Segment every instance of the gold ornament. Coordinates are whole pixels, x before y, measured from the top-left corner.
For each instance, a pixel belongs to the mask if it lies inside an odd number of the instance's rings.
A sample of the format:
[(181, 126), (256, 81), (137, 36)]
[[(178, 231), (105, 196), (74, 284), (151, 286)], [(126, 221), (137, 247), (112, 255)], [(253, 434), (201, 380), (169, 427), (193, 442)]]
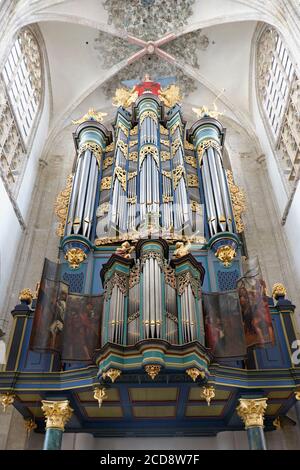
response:
[(184, 143), (184, 147), (186, 150), (190, 150), (194, 151), (194, 146), (193, 144), (188, 142), (189, 141), (185, 141)]
[(236, 251), (235, 250), (232, 246), (228, 245), (227, 245), (220, 247), (215, 254), (215, 256), (220, 260), (218, 261), (222, 262), (225, 267), (229, 267), (231, 265), (232, 261), (236, 255)]
[(111, 142), (107, 147), (106, 145), (105, 152), (107, 153), (114, 150), (115, 146), (114, 140), (113, 142)]
[(138, 97), (138, 93), (133, 88), (130, 90), (123, 88), (117, 88), (115, 92), (115, 94), (112, 101), (113, 106), (119, 107), (121, 106), (125, 108), (129, 108), (131, 104), (135, 102)]
[(92, 120), (99, 122), (103, 122), (103, 117), (107, 116), (107, 113), (100, 112), (96, 112), (94, 108), (90, 108), (86, 114), (81, 118), (77, 120), (73, 120), (72, 123), (73, 124), (80, 124), (87, 121)]
[(171, 132), (172, 136), (178, 127), (180, 131), (180, 133), (182, 129), (181, 124), (178, 120), (170, 129), (170, 134)]
[(163, 195), (163, 203), (168, 203), (173, 202), (173, 197), (171, 196)]
[(191, 247), (190, 243), (178, 242), (177, 242), (175, 246), (174, 255), (175, 258), (180, 258), (189, 254), (190, 252), (190, 247)]
[(205, 139), (207, 140), (203, 140), (198, 146), (197, 149), (197, 153), (199, 161), (199, 165), (201, 164), (203, 155), (206, 149), (207, 150), (208, 148), (212, 148), (216, 149), (220, 153), (222, 149), (220, 145), (215, 141), (211, 139)]
[(287, 293), (286, 289), (284, 285), (280, 283), (276, 283), (273, 285), (272, 292), (272, 297), (276, 299), (277, 300), (280, 296), (285, 297)]
[(231, 199), (234, 217), (237, 231), (239, 233), (243, 232), (245, 228), (244, 224), (242, 220), (242, 215), (246, 209), (246, 205), (245, 201), (246, 199), (244, 191), (236, 185), (234, 183), (233, 174), (231, 170), (226, 170), (227, 178)]
[(148, 117), (155, 121), (156, 124), (158, 122), (158, 118), (156, 113), (155, 112), (150, 110), (147, 110), (143, 112), (142, 113), (140, 117), (140, 125), (142, 124), (145, 119), (146, 118)]
[(121, 373), (122, 373), (121, 370), (110, 368), (110, 369), (102, 374), (102, 378), (104, 379), (108, 377), (109, 377), (112, 383), (114, 383), (117, 378), (120, 377)]
[(156, 163), (159, 168), (159, 160), (158, 151), (157, 147), (151, 144), (148, 145), (144, 145), (141, 149), (139, 153), (139, 157), (140, 161), (139, 160), (140, 169), (141, 167), (143, 162), (147, 155), (150, 154)]
[(60, 237), (64, 236), (64, 231), (67, 218), (68, 210), (72, 188), (73, 182), (73, 176), (71, 173), (67, 178), (66, 187), (58, 195), (54, 206), (55, 214), (59, 220), (59, 224), (56, 230), (56, 234)]
[(282, 425), (281, 427), (281, 421), (279, 415), (277, 418), (273, 420), (273, 425), (276, 429), (277, 430), (281, 429)]
[(300, 401), (300, 391), (296, 391), (294, 392), (296, 400), (299, 401)]
[(127, 159), (128, 150), (128, 146), (123, 140), (119, 139), (117, 142), (117, 148), (119, 148), (123, 154), (126, 159)]
[(128, 137), (129, 133), (129, 130), (123, 123), (119, 122), (118, 124), (118, 128), (122, 130), (126, 137)]
[(129, 161), (137, 161), (138, 159), (138, 152), (136, 151), (132, 151), (134, 152), (130, 152), (129, 155)]
[(160, 372), (161, 368), (161, 366), (159, 365), (155, 365), (151, 364), (145, 366), (145, 370), (149, 377), (151, 377), (151, 378), (153, 381)]
[(205, 386), (202, 388), (201, 395), (207, 401), (207, 405), (210, 406), (211, 399), (212, 400), (215, 396), (215, 388), (212, 386)]
[(191, 201), (191, 208), (192, 212), (195, 212), (200, 213), (201, 211), (201, 204), (196, 201), (191, 200), (190, 203)]
[(171, 154), (167, 151), (161, 151), (160, 153), (161, 157), (161, 161), (166, 161), (171, 160)]
[(69, 265), (72, 269), (78, 269), (80, 265), (87, 257), (86, 253), (80, 248), (72, 248), (67, 251), (65, 255), (65, 259), (68, 261)]
[(206, 377), (204, 372), (199, 370), (200, 369), (193, 367), (195, 368), (190, 368), (186, 370), (187, 375), (189, 375), (194, 382), (196, 381), (199, 376), (202, 378)]
[(210, 109), (206, 106), (202, 106), (199, 108), (192, 108), (192, 111), (197, 115), (198, 119), (200, 119), (206, 116), (208, 116), (217, 119), (218, 117), (219, 116), (223, 114), (222, 112), (218, 112), (216, 109), (212, 110)]
[(195, 157), (187, 155), (186, 157), (185, 155), (185, 161), (194, 168), (197, 169), (197, 161)]
[(96, 158), (97, 161), (100, 168), (100, 165), (101, 161), (103, 150), (102, 152), (102, 147), (98, 144), (94, 142), (90, 141), (88, 142), (86, 142), (81, 145), (78, 150), (78, 156), (79, 156), (87, 150), (90, 150)]
[(124, 191), (125, 193), (126, 191), (127, 184), (126, 179), (126, 170), (125, 170), (119, 166), (116, 166), (115, 169), (115, 175), (118, 180), (119, 181), (121, 186)]
[(69, 400), (57, 401), (42, 400), (42, 406), (41, 408), (44, 413), (46, 420), (46, 428), (55, 428), (59, 429), (64, 432), (65, 423), (71, 418), (73, 410), (69, 404)]
[(252, 427), (263, 427), (264, 414), (267, 407), (267, 398), (250, 399), (246, 399), (240, 398), (238, 407), (236, 408), (238, 416), (242, 419), (245, 425), (245, 429)]
[(130, 245), (131, 244), (127, 241), (123, 242), (119, 248), (118, 246), (115, 253), (125, 258), (125, 259), (129, 259), (131, 258), (131, 254), (135, 249), (134, 247)]
[(138, 140), (132, 140), (129, 142), (129, 146), (130, 148), (133, 147), (138, 144)]
[(162, 102), (168, 107), (172, 107), (176, 104), (179, 104), (182, 100), (183, 99), (179, 87), (173, 84), (166, 88), (159, 91), (159, 96)]
[(32, 418), (29, 418), (24, 420), (24, 425), (28, 436), (35, 428), (36, 430), (37, 426), (37, 425)]
[(32, 300), (33, 300), (34, 296), (33, 292), (30, 289), (26, 288), (22, 290), (21, 291), (19, 295), (19, 299), (20, 301), (24, 301), (28, 304), (31, 304)]
[(161, 125), (160, 126), (160, 134), (163, 135), (168, 135), (168, 129), (167, 129)]
[(109, 397), (106, 394), (106, 389), (103, 387), (96, 387), (94, 390), (94, 398), (98, 401), (99, 407), (100, 408), (104, 399), (106, 399)]
[(113, 164), (114, 160), (114, 158), (112, 157), (106, 157), (103, 161), (102, 169), (104, 170), (106, 169)]
[(184, 175), (185, 174), (185, 170), (183, 166), (184, 165), (178, 165), (175, 169), (174, 168), (172, 172), (173, 174), (173, 183), (174, 189), (175, 191), (181, 179)]
[(100, 188), (101, 191), (106, 190), (107, 190), (111, 189), (112, 179), (112, 177), (110, 176), (105, 176), (107, 177), (103, 177), (101, 181)]
[(130, 135), (137, 135), (138, 133), (138, 125), (137, 125), (130, 130)]
[(188, 175), (187, 176), (187, 182), (189, 187), (199, 187), (199, 184), (198, 177), (199, 176), (190, 174)]
[(15, 398), (15, 394), (14, 394), (10, 392), (6, 392), (8, 393), (0, 394), (0, 402), (3, 407), (3, 411), (6, 412), (7, 407), (13, 404)]

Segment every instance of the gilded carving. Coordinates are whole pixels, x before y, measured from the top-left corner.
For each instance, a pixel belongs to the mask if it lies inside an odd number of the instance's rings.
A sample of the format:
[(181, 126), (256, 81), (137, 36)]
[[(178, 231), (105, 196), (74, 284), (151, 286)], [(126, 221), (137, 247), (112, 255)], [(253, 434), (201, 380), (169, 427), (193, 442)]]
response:
[(114, 160), (114, 158), (112, 157), (106, 157), (103, 161), (102, 169), (104, 170), (106, 169), (113, 164)]
[(159, 161), (158, 150), (156, 146), (151, 144), (149, 145), (144, 145), (140, 151), (139, 155), (140, 161), (139, 163), (140, 167), (141, 167), (144, 160), (147, 155), (150, 154), (155, 161), (158, 167), (159, 165)]
[(108, 376), (113, 384), (117, 378), (120, 377), (122, 371), (117, 369), (111, 368), (110, 369), (102, 374), (102, 378), (105, 379), (106, 379)]
[(166, 151), (162, 151), (160, 152), (161, 160), (162, 161), (166, 161), (171, 160), (171, 156), (170, 152)]
[(284, 285), (280, 283), (276, 283), (273, 285), (272, 292), (272, 298), (273, 296), (276, 300), (280, 297), (285, 297), (287, 293), (287, 291)]
[(187, 175), (187, 183), (189, 187), (199, 187), (199, 183), (198, 176), (196, 175), (191, 174)]
[(155, 112), (150, 110), (143, 111), (140, 117), (140, 125), (142, 124), (145, 119), (146, 118), (148, 117), (154, 120), (157, 125), (158, 119), (158, 118)]
[(175, 139), (172, 143), (172, 155), (174, 156), (179, 148), (182, 144), (182, 143), (180, 138)]
[(126, 179), (126, 170), (118, 166), (116, 166), (115, 169), (115, 175), (119, 182), (120, 182), (122, 189), (123, 189), (125, 193), (126, 191), (127, 184)]
[(80, 248), (72, 248), (67, 251), (65, 255), (65, 259), (68, 261), (70, 268), (74, 269), (78, 269), (80, 265), (87, 257), (86, 253)]
[(193, 144), (192, 144), (187, 141), (184, 142), (184, 147), (186, 150), (190, 150), (194, 151), (194, 147)]
[(145, 370), (146, 372), (152, 380), (154, 380), (158, 374), (159, 374), (161, 370), (161, 366), (159, 365), (150, 365), (150, 364), (145, 366)]
[(34, 297), (34, 294), (30, 289), (26, 288), (22, 290), (21, 291), (19, 295), (19, 299), (20, 301), (24, 301), (28, 304), (30, 304), (32, 301)]
[(200, 283), (199, 279), (197, 279), (188, 271), (187, 271), (182, 274), (179, 275), (177, 280), (178, 284), (177, 288), (179, 293), (177, 294), (182, 295), (187, 286), (190, 285), (194, 295), (197, 300), (200, 296)]
[(96, 387), (94, 390), (94, 397), (98, 402), (99, 408), (102, 406), (103, 400), (108, 398), (107, 394), (106, 393), (106, 389), (103, 387)]
[(197, 162), (196, 158), (192, 156), (186, 155), (185, 158), (186, 163), (187, 163), (193, 167), (193, 168), (197, 169)]
[(80, 124), (87, 121), (92, 120), (93, 120), (100, 123), (103, 122), (103, 118), (108, 115), (107, 114), (107, 113), (100, 112), (96, 112), (94, 108), (89, 108), (88, 112), (78, 120), (74, 120), (73, 119), (72, 124)]
[(163, 135), (168, 135), (168, 128), (167, 130), (164, 126), (160, 125), (160, 134)]
[(231, 264), (233, 260), (236, 255), (236, 251), (235, 250), (232, 246), (229, 245), (225, 245), (218, 248), (217, 253), (216, 251), (215, 256), (220, 260), (218, 261), (222, 262), (225, 267), (229, 267)]
[(170, 132), (172, 136), (178, 127), (181, 133), (182, 127), (180, 121), (178, 121), (170, 128)]
[(85, 142), (85, 143), (81, 145), (78, 151), (78, 156), (79, 156), (84, 152), (87, 150), (90, 150), (94, 155), (97, 160), (99, 167), (100, 167), (101, 160), (102, 156), (102, 150), (101, 146), (94, 142)]
[(233, 174), (230, 170), (226, 170), (227, 178), (231, 199), (233, 211), (237, 232), (240, 233), (244, 231), (245, 227), (242, 218), (242, 214), (246, 211), (245, 195), (244, 191), (234, 184)]
[(137, 125), (130, 130), (130, 134), (131, 136), (133, 135), (137, 135), (138, 133), (138, 125)]
[(190, 243), (178, 242), (177, 242), (175, 246), (174, 255), (175, 258), (180, 258), (190, 253), (190, 249), (191, 247)]
[(130, 272), (129, 281), (129, 288), (131, 288), (138, 284), (140, 280), (140, 267), (137, 263), (131, 270)]
[(115, 92), (115, 94), (112, 101), (113, 106), (119, 107), (121, 106), (125, 108), (127, 108), (131, 106), (131, 104), (135, 102), (138, 96), (138, 93), (133, 89), (129, 90), (124, 88), (117, 88)]
[(163, 203), (168, 203), (173, 202), (173, 196), (163, 195)]
[(112, 179), (111, 175), (106, 177), (103, 177), (101, 181), (100, 188), (101, 192), (103, 190), (107, 190), (111, 189)]
[(132, 151), (134, 152), (130, 152), (129, 155), (129, 160), (132, 161), (137, 161), (138, 159), (138, 152), (136, 151)]
[(207, 401), (207, 405), (210, 406), (211, 401), (215, 396), (215, 388), (212, 386), (205, 386), (202, 388), (201, 395)]
[(116, 285), (124, 295), (127, 293), (127, 277), (126, 275), (122, 273), (114, 272), (110, 279), (105, 283), (105, 299), (109, 299), (111, 296), (112, 291), (114, 286)]
[(213, 148), (220, 152), (221, 152), (222, 149), (220, 145), (215, 141), (211, 139), (208, 139), (203, 141), (198, 145), (197, 149), (197, 153), (199, 161), (199, 165), (201, 164), (203, 155), (206, 149), (207, 150), (209, 148)]
[(57, 197), (54, 207), (55, 213), (59, 221), (58, 226), (56, 230), (56, 234), (61, 238), (64, 234), (65, 226), (67, 218), (68, 210), (73, 182), (73, 175), (69, 175), (67, 179), (66, 188), (61, 191)]
[(174, 169), (173, 170), (173, 181), (174, 189), (175, 191), (179, 183), (181, 178), (182, 178), (185, 173), (185, 171), (183, 165), (179, 165)]
[(116, 252), (117, 255), (124, 257), (125, 259), (129, 259), (133, 256), (131, 256), (132, 253), (135, 249), (135, 247), (130, 245), (131, 244), (127, 241), (126, 241), (122, 243), (120, 247), (117, 247)]
[(134, 139), (136, 140), (132, 140), (129, 142), (129, 146), (130, 148), (136, 146), (138, 144), (138, 140)]
[(14, 403), (15, 395), (14, 393), (8, 392), (7, 393), (1, 394), (0, 395), (0, 402), (3, 407), (3, 411), (6, 412), (7, 407), (13, 404)]
[(128, 128), (123, 124), (124, 123), (118, 122), (118, 128), (122, 130), (125, 136), (128, 137), (129, 133), (129, 132)]
[(191, 203), (191, 208), (192, 212), (200, 213), (202, 212), (202, 208), (201, 204), (196, 201), (192, 200), (190, 201)]
[(116, 143), (112, 142), (110, 144), (106, 146), (105, 151), (107, 153), (114, 150), (115, 146), (115, 144)]
[(236, 408), (238, 416), (243, 420), (246, 429), (253, 427), (263, 427), (264, 416), (267, 405), (267, 398), (247, 399), (240, 398), (238, 407)]
[(31, 432), (32, 431), (37, 428), (37, 424), (35, 423), (33, 419), (29, 418), (24, 420), (24, 424), (26, 431), (26, 432), (28, 436)]
[(178, 86), (177, 86), (173, 84), (171, 85), (165, 89), (160, 89), (159, 94), (160, 98), (165, 105), (165, 106), (169, 107), (173, 107), (175, 104), (179, 104), (182, 100), (183, 99)]
[(163, 270), (164, 274), (165, 283), (167, 284), (174, 289), (176, 288), (176, 281), (175, 272), (173, 268), (167, 264), (164, 264)]
[(41, 408), (44, 413), (46, 420), (46, 428), (56, 428), (64, 431), (65, 424), (68, 422), (72, 415), (73, 410), (70, 406), (68, 400), (60, 401), (56, 401), (42, 400), (42, 406)]
[(117, 148), (119, 148), (123, 154), (125, 158), (127, 158), (128, 150), (128, 146), (123, 140), (119, 139), (117, 142)]
[(191, 378), (194, 382), (196, 381), (198, 377), (204, 378), (205, 377), (205, 373), (204, 372), (199, 370), (198, 368), (194, 367), (192, 368), (186, 369), (186, 374), (191, 377)]

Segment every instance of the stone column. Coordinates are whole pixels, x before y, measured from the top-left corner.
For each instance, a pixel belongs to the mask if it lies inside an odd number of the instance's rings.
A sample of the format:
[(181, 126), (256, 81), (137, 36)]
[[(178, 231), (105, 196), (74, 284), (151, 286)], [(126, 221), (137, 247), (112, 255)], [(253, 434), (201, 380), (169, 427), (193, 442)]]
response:
[(42, 410), (44, 413), (46, 420), (46, 432), (44, 442), (43, 450), (60, 450), (61, 446), (62, 438), (65, 424), (69, 420), (71, 416), (73, 411), (69, 404), (69, 400), (59, 401), (54, 401), (42, 400)]
[(266, 445), (265, 438), (263, 430), (263, 423), (265, 410), (267, 406), (267, 398), (256, 398), (250, 399), (242, 398), (239, 399), (240, 403), (237, 408), (237, 412), (240, 417), (244, 422), (248, 437), (249, 446), (251, 450), (266, 450)]

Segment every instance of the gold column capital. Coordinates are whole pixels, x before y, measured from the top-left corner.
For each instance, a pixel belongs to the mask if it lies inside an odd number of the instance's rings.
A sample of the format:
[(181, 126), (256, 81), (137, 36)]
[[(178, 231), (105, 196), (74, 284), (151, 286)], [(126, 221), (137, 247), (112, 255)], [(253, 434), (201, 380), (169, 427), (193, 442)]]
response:
[(253, 427), (263, 427), (264, 418), (264, 414), (267, 407), (267, 398), (248, 399), (240, 398), (239, 401), (240, 402), (236, 409), (238, 416), (243, 420), (246, 429)]
[(42, 400), (42, 406), (41, 408), (44, 413), (46, 420), (46, 428), (57, 428), (64, 431), (64, 427), (67, 422), (71, 417), (73, 410), (69, 404), (69, 400), (57, 401)]

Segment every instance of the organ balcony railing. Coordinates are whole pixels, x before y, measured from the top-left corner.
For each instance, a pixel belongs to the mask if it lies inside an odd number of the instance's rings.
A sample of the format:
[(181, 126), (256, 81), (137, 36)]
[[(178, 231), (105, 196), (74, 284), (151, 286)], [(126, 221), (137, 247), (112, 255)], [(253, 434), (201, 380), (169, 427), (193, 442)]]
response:
[(136, 249), (136, 260), (117, 253), (112, 255), (101, 271), (102, 281), (105, 287), (102, 322), (102, 347), (108, 342), (124, 345), (133, 345), (141, 340), (163, 339), (173, 344), (183, 344), (197, 340), (204, 345), (204, 331), (201, 292), (201, 287), (204, 276), (204, 268), (190, 253), (168, 261), (168, 244), (162, 240), (145, 240), (138, 242)]

